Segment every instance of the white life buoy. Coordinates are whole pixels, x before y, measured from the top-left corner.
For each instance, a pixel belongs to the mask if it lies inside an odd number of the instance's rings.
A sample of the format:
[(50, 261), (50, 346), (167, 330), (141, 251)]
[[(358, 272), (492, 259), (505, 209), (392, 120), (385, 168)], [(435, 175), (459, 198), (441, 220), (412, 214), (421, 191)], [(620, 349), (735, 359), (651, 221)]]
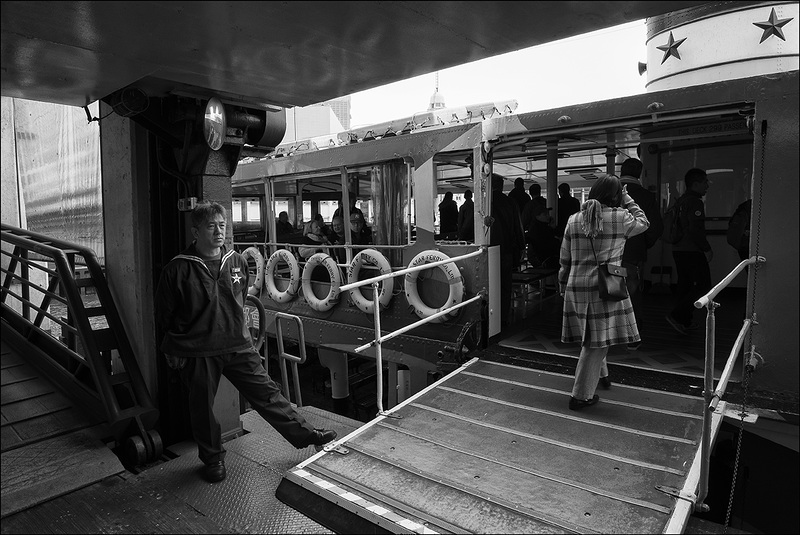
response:
[[(303, 296), (310, 307), (318, 311), (327, 311), (337, 302), (340, 293), (341, 281), (341, 273), (334, 259), (330, 256), (324, 253), (314, 253), (307, 261), (303, 269), (302, 276), (302, 282)], [(311, 277), (314, 270), (318, 266), (322, 266), (327, 270), (330, 280), (330, 288), (328, 294), (322, 299), (318, 298), (313, 291)]]
[[(281, 303), (290, 301), (297, 293), (300, 282), (300, 270), (298, 262), (292, 253), (285, 249), (280, 249), (271, 255), (266, 264), (264, 280), (268, 296), (274, 301)], [(277, 289), (275, 278), (278, 265), (281, 260), (289, 266), (290, 277), (287, 289), (283, 291)]]
[[(408, 302), (413, 308), (417, 316), (424, 319), (448, 307), (462, 302), (464, 290), (462, 277), (460, 271), (454, 262), (436, 266), (442, 270), (449, 283), (449, 294), (445, 303), (440, 308), (435, 309), (425, 304), (420, 297), (417, 286), (417, 282), (420, 272), (409, 273), (405, 274), (405, 292)], [(416, 255), (409, 264), (408, 269), (425, 264), (448, 259), (447, 255), (437, 250), (427, 250)], [(450, 314), (446, 314), (431, 321), (435, 323), (445, 322), (451, 316), (457, 315), (458, 311), (454, 311)]]
[[(378, 267), (381, 275), (387, 274), (393, 272), (388, 261), (381, 253), (374, 249), (364, 249), (355, 256), (348, 267), (348, 284), (357, 282), (361, 268), (365, 265), (372, 265)], [(366, 313), (373, 313), (374, 309), (374, 304), (372, 299), (367, 299), (362, 292), (361, 287), (357, 287), (350, 290), (350, 294), (354, 304), (361, 310)], [(381, 281), (381, 289), (379, 293), (379, 304), (381, 309), (385, 309), (391, 300), (394, 287), (394, 278), (389, 278)]]
[(244, 259), (252, 258), (256, 265), (256, 274), (255, 279), (248, 288), (248, 295), (256, 295), (261, 290), (264, 278), (264, 259), (259, 250), (256, 247), (252, 246), (244, 250), (241, 254)]

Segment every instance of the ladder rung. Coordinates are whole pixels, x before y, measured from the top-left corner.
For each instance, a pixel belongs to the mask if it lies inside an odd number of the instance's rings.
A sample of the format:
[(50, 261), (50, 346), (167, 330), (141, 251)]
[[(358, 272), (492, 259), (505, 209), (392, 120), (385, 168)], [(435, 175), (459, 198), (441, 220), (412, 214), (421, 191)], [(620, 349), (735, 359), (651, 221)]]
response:
[(105, 315), (105, 308), (102, 306), (98, 306), (96, 307), (88, 307), (84, 309), (88, 317), (92, 317), (103, 316)]
[(92, 330), (92, 335), (95, 341), (96, 347), (99, 352), (109, 351), (113, 349), (118, 349), (117, 341), (113, 331), (109, 328), (103, 328), (103, 329)]

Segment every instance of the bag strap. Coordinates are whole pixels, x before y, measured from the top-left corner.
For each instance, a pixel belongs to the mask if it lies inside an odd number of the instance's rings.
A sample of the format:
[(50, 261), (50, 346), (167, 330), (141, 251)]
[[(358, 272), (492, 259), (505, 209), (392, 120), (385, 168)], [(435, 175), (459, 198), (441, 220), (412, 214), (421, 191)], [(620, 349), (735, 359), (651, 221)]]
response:
[(600, 268), (600, 265), (599, 260), (597, 257), (596, 252), (594, 248), (593, 242), (593, 238), (590, 236), (589, 238), (592, 249), (598, 268)]

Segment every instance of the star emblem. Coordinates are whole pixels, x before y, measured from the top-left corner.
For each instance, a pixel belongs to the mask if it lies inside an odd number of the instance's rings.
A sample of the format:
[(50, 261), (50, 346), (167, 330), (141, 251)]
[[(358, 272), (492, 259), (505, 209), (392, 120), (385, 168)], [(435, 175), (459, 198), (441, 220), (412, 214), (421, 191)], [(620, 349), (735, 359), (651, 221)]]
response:
[(240, 282), (242, 278), (239, 274), (240, 273), (236, 273), (232, 276), (232, 280), (235, 284)]
[(672, 32), (670, 32), (668, 41), (666, 45), (659, 46), (655, 47), (660, 50), (664, 51), (664, 56), (661, 63), (662, 64), (671, 56), (675, 57), (679, 60), (681, 59), (680, 55), (678, 51), (678, 47), (686, 40), (686, 38), (675, 41)]
[(771, 36), (774, 35), (785, 41), (785, 37), (783, 33), (782, 27), (792, 21), (792, 18), (782, 19), (778, 19), (774, 8), (772, 8), (770, 16), (768, 20), (764, 22), (757, 22), (752, 24), (764, 30), (759, 44), (762, 43)]

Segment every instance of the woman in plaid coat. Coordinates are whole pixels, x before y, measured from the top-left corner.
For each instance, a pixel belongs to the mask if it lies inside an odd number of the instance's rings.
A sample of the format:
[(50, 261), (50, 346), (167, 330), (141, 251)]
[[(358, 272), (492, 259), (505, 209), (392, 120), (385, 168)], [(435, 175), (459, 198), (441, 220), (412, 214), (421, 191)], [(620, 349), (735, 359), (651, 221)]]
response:
[[(574, 410), (595, 404), (599, 399), (595, 392), (610, 345), (636, 343), (640, 338), (630, 298), (619, 301), (604, 301), (599, 297), (597, 262), (620, 265), (626, 238), (645, 232), (649, 226), (645, 213), (631, 198), (616, 176), (604, 175), (597, 180), (581, 210), (569, 218), (560, 250), (559, 286), (564, 299), (562, 331), (562, 341), (566, 343), (578, 342), (582, 345), (569, 407)], [(605, 376), (605, 387), (610, 386), (610, 381)], [(592, 242), (597, 256), (593, 253)]]

